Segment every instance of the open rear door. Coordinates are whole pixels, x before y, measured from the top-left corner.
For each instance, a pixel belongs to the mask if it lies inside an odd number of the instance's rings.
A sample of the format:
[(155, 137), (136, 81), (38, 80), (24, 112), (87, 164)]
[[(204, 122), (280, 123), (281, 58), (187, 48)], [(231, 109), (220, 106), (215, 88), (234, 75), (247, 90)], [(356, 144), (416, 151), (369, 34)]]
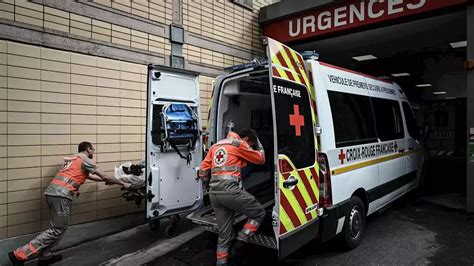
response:
[(317, 162), (317, 140), (314, 132), (316, 117), (313, 109), (314, 97), (311, 93), (310, 83), (305, 68), (305, 64), (301, 55), (288, 47), (270, 38), (266, 38), (269, 67), (274, 128), (275, 140), (275, 160), (277, 166), (275, 174), (277, 182), (275, 202), (280, 203), (275, 205), (273, 213), (273, 219), (278, 222), (278, 227), (274, 227), (278, 242), (279, 258), (283, 258), (295, 251), (315, 237), (318, 232), (318, 203), (319, 199), (318, 178), (319, 168)]
[(197, 168), (202, 160), (202, 150), (200, 132), (199, 82), (197, 74), (185, 71), (180, 71), (159, 67), (149, 66), (148, 73), (147, 107), (146, 142), (146, 210), (148, 219), (154, 219), (173, 214), (195, 210), (200, 206), (203, 196), (201, 180), (196, 180)]

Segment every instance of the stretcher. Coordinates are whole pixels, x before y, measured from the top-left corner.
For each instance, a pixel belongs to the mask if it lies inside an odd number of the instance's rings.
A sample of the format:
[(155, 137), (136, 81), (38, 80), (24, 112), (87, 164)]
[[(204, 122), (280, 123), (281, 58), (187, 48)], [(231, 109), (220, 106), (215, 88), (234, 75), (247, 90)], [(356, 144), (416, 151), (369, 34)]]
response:
[[(122, 188), (123, 192), (122, 195), (128, 202), (133, 201), (136, 203), (137, 207), (140, 207), (146, 195), (145, 172), (145, 164), (143, 161), (138, 164), (133, 164), (130, 162), (122, 163), (119, 167), (115, 167), (114, 175), (116, 179), (126, 183), (130, 184), (130, 186), (126, 188)], [(172, 215), (168, 217), (170, 220), (170, 224), (166, 226), (164, 232), (167, 237), (172, 237), (176, 235), (176, 226), (180, 219), (179, 215)], [(150, 223), (150, 229), (154, 231), (159, 229), (160, 222), (156, 222), (154, 223)]]
[(138, 207), (141, 205), (142, 201), (146, 195), (145, 191), (145, 187), (144, 164), (133, 164), (130, 162), (126, 162), (115, 168), (114, 174), (115, 178), (125, 183), (131, 184), (128, 188), (122, 188), (123, 191), (122, 196), (128, 201), (135, 201)]

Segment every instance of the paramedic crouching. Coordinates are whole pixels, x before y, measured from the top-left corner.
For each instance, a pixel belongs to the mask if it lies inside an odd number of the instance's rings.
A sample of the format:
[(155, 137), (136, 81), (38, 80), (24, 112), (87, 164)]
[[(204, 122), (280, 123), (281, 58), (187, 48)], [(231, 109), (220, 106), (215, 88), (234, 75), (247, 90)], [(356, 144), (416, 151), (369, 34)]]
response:
[[(26, 244), (9, 253), (9, 257), (13, 265), (22, 265), (30, 258), (35, 255), (38, 255), (39, 259), (38, 265), (46, 265), (61, 260), (61, 255), (56, 255), (50, 250), (59, 243), (67, 227), (73, 197), (79, 195), (78, 190), (80, 186), (88, 179), (99, 182), (102, 181), (123, 186), (129, 186), (115, 178), (107, 175), (103, 171), (99, 170), (92, 160), (95, 150), (90, 142), (81, 142), (78, 147), (78, 154), (70, 156), (64, 158), (64, 162), (61, 169), (51, 181), (45, 192), (47, 203), (49, 207), (50, 221), (50, 225), (48, 229)], [(89, 175), (94, 173), (94, 176)]]
[(211, 175), (209, 187), (210, 200), (216, 216), (219, 233), (216, 255), (217, 259), (217, 265), (227, 265), (229, 258), (229, 252), (232, 241), (234, 237), (233, 226), (233, 221), (234, 213), (237, 212), (246, 215), (248, 219), (242, 230), (238, 234), (237, 240), (232, 249), (232, 255), (237, 257), (238, 251), (247, 240), (251, 236), (255, 233), (265, 216), (265, 211), (262, 205), (249, 193), (238, 186), (241, 178), (241, 170), (246, 166), (248, 162), (256, 164), (263, 164), (265, 160), (264, 150), (254, 130), (242, 130), (237, 134), (233, 132), (229, 132), (226, 139), (220, 141), (212, 146), (202, 163), (199, 172), (199, 177), (205, 180)]

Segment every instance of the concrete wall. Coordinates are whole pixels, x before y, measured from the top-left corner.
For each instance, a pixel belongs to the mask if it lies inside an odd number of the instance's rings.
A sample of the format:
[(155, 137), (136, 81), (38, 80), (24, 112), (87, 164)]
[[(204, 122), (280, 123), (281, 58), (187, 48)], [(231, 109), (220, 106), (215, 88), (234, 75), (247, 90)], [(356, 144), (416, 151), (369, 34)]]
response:
[[(125, 161), (137, 161), (143, 157), (145, 136), (146, 65), (150, 63), (170, 66), (171, 44), (169, 34), (174, 12), (178, 6), (185, 35), (183, 50), (186, 69), (200, 72), (202, 113), (207, 118), (212, 79), (226, 66), (242, 63), (263, 54), (258, 25), (258, 10), (272, 1), (255, 1), (251, 10), (229, 1), (197, 1), (185, 0), (174, 6), (175, 1), (83, 0), (74, 1), (48, 0), (2, 0), (0, 4), (0, 239), (38, 232), (47, 226), (48, 213), (42, 192), (58, 169), (64, 156), (75, 153), (79, 142), (87, 140), (95, 144), (97, 164), (109, 174), (115, 166)], [(80, 188), (81, 195), (74, 202), (70, 223), (75, 224), (142, 211), (122, 198), (118, 187), (88, 182)]]

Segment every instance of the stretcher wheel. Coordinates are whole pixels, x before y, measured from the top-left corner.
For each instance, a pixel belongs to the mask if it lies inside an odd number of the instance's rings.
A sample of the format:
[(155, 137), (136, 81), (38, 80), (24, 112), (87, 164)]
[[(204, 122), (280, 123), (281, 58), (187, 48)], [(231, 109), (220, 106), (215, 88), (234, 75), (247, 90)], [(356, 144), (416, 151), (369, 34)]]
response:
[(166, 226), (165, 230), (164, 234), (165, 232), (166, 237), (171, 238), (176, 236), (177, 234), (177, 229), (175, 224), (171, 224), (171, 225)]
[(153, 231), (158, 231), (160, 228), (160, 220), (155, 220), (157, 221), (150, 221), (148, 225), (150, 230)]

